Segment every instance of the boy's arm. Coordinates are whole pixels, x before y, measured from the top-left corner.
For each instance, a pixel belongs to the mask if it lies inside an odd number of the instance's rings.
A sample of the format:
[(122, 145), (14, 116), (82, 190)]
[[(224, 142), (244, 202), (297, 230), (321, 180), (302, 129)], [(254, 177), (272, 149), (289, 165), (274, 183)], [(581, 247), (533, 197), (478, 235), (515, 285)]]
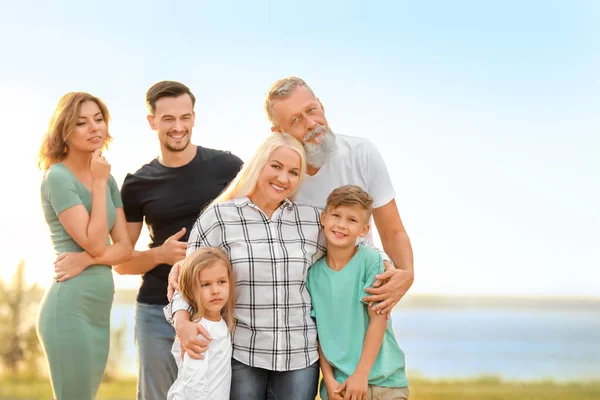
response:
[(362, 398), (361, 396), (366, 396), (368, 385), (368, 379), (371, 369), (380, 349), (387, 326), (387, 320), (386, 315), (380, 315), (370, 307), (367, 308), (370, 321), (366, 333), (362, 352), (357, 366), (354, 372), (336, 391), (337, 394), (345, 390), (347, 396), (351, 398), (353, 395)]
[(334, 376), (333, 368), (329, 363), (323, 353), (319, 342), (318, 346), (319, 360), (320, 367), (323, 377), (324, 384), (326, 385), (327, 393), (330, 400), (343, 400), (343, 398), (340, 394), (336, 393), (336, 389), (340, 386)]

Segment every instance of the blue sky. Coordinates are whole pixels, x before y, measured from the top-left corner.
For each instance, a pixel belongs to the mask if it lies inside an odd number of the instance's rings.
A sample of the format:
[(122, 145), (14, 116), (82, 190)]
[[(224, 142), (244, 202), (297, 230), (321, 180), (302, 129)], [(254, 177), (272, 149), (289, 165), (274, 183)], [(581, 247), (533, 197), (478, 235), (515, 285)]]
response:
[[(30, 278), (43, 282), (51, 276), (52, 253), (39, 205), (39, 173), (34, 162), (40, 139), (58, 98), (67, 91), (85, 90), (105, 99), (113, 116), (111, 128), (115, 141), (108, 154), (117, 181), (158, 154), (158, 142), (145, 121), (144, 93), (151, 84), (164, 79), (180, 80), (190, 86), (198, 99), (193, 142), (206, 146), (227, 149), (246, 159), (270, 129), (262, 108), (263, 95), (271, 82), (286, 75), (298, 75), (308, 81), (322, 101), (333, 131), (370, 138), (385, 158), (398, 195), (397, 201), (415, 250), (417, 279), (412, 290), (417, 293), (548, 295), (598, 295), (600, 291), (600, 195), (598, 150), (600, 146), (600, 3), (594, 1), (412, 2), (227, 2), (105, 2), (94, 5), (74, 2), (34, 5), (26, 3), (3, 5), (0, 17), (0, 105), (5, 141), (11, 148), (0, 161), (6, 195), (0, 201), (0, 218), (8, 227), (0, 236), (6, 256), (0, 266), (6, 274), (21, 256), (29, 262)], [(117, 278), (117, 286), (136, 287), (139, 278)]]

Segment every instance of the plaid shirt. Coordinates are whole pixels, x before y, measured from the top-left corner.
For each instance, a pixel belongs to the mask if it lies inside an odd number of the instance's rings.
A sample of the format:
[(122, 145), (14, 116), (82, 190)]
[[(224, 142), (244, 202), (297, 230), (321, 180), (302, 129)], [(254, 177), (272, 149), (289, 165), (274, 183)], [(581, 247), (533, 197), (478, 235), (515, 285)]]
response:
[[(320, 210), (315, 207), (293, 203), (287, 200), (275, 211), (270, 219), (245, 196), (219, 204), (204, 211), (195, 224), (189, 236), (187, 255), (201, 247), (219, 247), (227, 252), (232, 265), (236, 281), (237, 302), (235, 306), (236, 327), (233, 339), (233, 358), (247, 365), (275, 371), (289, 371), (308, 367), (318, 360), (316, 324), (311, 317), (311, 299), (306, 287), (306, 275), (309, 267), (325, 254), (325, 241), (320, 232)], [(192, 311), (188, 303), (177, 293), (170, 304), (165, 309), (165, 316), (173, 324), (173, 314), (179, 310)]]

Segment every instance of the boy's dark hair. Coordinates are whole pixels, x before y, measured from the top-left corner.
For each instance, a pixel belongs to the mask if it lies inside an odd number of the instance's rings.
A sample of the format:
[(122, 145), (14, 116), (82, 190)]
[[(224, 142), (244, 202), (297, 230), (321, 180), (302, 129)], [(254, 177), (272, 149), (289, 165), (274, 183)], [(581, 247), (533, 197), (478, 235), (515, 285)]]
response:
[(326, 209), (335, 208), (341, 206), (353, 206), (357, 205), (364, 209), (367, 214), (367, 218), (371, 217), (373, 202), (373, 198), (365, 191), (358, 186), (354, 185), (346, 185), (337, 188), (331, 192), (327, 199)]
[(156, 101), (164, 97), (178, 97), (184, 94), (188, 94), (191, 99), (193, 108), (195, 105), (195, 97), (187, 86), (181, 83), (174, 81), (161, 81), (149, 88), (146, 94), (146, 104), (151, 115), (154, 115), (156, 108)]

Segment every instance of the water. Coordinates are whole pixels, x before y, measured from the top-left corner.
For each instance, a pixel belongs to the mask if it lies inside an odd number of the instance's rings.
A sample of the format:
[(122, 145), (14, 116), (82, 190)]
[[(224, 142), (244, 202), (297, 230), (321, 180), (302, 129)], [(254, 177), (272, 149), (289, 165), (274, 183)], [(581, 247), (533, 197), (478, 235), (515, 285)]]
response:
[[(548, 378), (561, 381), (568, 380), (600, 379), (600, 311), (598, 307), (557, 308), (501, 307), (482, 308), (462, 307), (403, 307), (395, 309), (392, 320), (398, 342), (406, 355), (408, 376), (421, 376), (429, 378), (458, 378), (490, 375), (517, 380), (539, 380)], [(112, 314), (113, 327), (126, 326), (125, 360), (122, 369), (124, 373), (135, 375), (137, 370), (135, 348), (133, 338), (134, 305), (115, 304)]]
[(458, 310), (417, 308), (396, 312), (393, 317), (393, 327), (400, 345), (406, 354), (408, 372), (432, 378), (465, 377), (492, 375), (518, 380), (546, 379), (567, 380), (600, 379), (600, 310), (548, 311), (512, 309), (494, 309)]

